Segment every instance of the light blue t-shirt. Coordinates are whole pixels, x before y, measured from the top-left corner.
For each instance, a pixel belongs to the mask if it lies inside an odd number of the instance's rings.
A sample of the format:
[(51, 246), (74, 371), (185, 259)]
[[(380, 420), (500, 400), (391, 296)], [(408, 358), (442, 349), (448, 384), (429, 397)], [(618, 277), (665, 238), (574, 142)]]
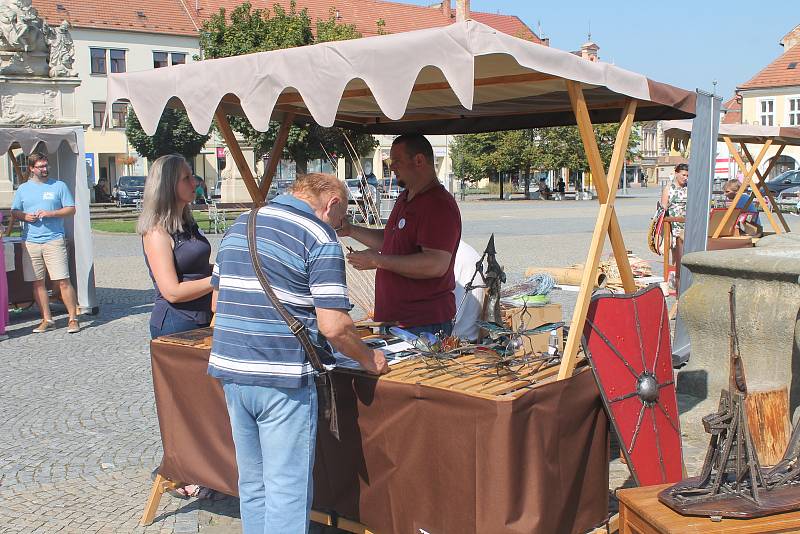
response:
[[(29, 214), (33, 214), (40, 210), (51, 211), (76, 205), (72, 195), (64, 182), (50, 179), (44, 184), (32, 179), (19, 186), (12, 201), (12, 210), (19, 210)], [(44, 243), (65, 237), (63, 218), (59, 217), (45, 217), (33, 222), (24, 222), (22, 232), (22, 238), (26, 241), (34, 243)]]

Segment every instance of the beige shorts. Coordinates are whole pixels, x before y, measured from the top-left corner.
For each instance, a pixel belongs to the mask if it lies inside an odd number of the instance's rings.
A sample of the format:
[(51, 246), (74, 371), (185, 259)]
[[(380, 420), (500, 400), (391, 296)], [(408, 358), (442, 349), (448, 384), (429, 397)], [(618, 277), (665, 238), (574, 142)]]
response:
[(63, 238), (43, 243), (23, 242), (22, 257), (23, 277), (25, 281), (29, 282), (43, 280), (45, 276), (45, 271), (49, 274), (51, 281), (60, 280), (69, 278), (68, 256), (65, 242)]

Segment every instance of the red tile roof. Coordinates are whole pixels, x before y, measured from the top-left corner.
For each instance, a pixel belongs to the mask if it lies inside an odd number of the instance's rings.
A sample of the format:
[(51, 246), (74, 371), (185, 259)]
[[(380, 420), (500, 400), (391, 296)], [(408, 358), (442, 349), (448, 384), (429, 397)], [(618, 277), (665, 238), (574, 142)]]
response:
[(741, 123), (741, 118), (742, 106), (741, 97), (735, 96), (721, 105), (725, 111), (721, 122), (725, 124), (737, 124)]
[[(750, 89), (791, 86), (800, 86), (800, 45), (797, 45), (787, 50), (748, 81), (739, 87), (739, 89)], [(788, 68), (793, 64), (794, 68)]]
[(189, 36), (197, 36), (198, 31), (182, 0), (138, 0), (131, 4), (126, 2), (113, 2), (109, 4), (92, 0), (34, 0), (33, 4), (43, 19), (55, 27), (64, 20), (69, 21), (72, 27)]
[[(222, 6), (228, 13), (242, 2), (238, 0), (139, 0), (131, 5), (125, 2), (107, 4), (90, 0), (33, 0), (34, 5), (49, 24), (56, 25), (66, 19), (75, 27), (177, 35), (196, 36), (198, 27)], [(338, 10), (343, 23), (355, 24), (359, 32), (366, 36), (376, 35), (378, 31), (377, 20), (385, 20), (384, 32), (396, 33), (420, 29), (439, 27), (455, 22), (455, 5), (449, 17), (440, 6), (429, 7), (377, 0), (297, 0), (297, 10), (306, 8), (313, 24), (319, 19), (328, 19), (332, 9)], [(472, 11), (471, 18), (507, 34), (541, 43), (540, 39), (517, 16), (476, 12)], [(277, 3), (288, 9), (289, 0), (250, 0), (255, 8), (270, 9)], [(145, 17), (137, 16), (140, 11)]]

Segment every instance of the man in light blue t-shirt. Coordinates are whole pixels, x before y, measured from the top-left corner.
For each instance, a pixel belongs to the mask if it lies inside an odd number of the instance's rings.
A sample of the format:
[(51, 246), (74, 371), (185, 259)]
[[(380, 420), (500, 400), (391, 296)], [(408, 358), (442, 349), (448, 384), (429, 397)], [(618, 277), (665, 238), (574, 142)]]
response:
[(49, 166), (47, 157), (40, 153), (32, 153), (28, 158), (29, 180), (18, 187), (12, 202), (12, 215), (23, 222), (22, 237), (24, 241), (22, 259), (24, 281), (32, 282), (34, 298), (42, 313), (42, 323), (33, 330), (36, 333), (44, 332), (55, 326), (51, 315), (45, 279), (46, 273), (59, 284), (61, 298), (67, 309), (69, 316), (67, 333), (75, 333), (81, 329), (77, 319), (77, 298), (69, 277), (68, 255), (65, 241), (64, 218), (75, 214), (75, 204), (72, 195), (64, 182), (49, 178)]

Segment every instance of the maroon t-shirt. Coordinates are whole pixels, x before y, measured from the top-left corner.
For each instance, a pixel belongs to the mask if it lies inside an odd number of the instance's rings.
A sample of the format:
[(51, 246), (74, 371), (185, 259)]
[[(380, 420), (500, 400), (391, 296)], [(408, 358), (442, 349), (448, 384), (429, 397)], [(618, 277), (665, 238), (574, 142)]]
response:
[(442, 277), (429, 279), (411, 279), (383, 269), (377, 269), (374, 320), (379, 321), (395, 321), (405, 328), (445, 322), (453, 319), (457, 310), (453, 293), (455, 282), (453, 268), (456, 252), (461, 235), (461, 221), (459, 209), (453, 196), (440, 184), (418, 194), (409, 203), (407, 199), (408, 191), (404, 191), (398, 198), (387, 223), (381, 254), (404, 255), (421, 252), (422, 247), (450, 252), (452, 256), (448, 270)]

